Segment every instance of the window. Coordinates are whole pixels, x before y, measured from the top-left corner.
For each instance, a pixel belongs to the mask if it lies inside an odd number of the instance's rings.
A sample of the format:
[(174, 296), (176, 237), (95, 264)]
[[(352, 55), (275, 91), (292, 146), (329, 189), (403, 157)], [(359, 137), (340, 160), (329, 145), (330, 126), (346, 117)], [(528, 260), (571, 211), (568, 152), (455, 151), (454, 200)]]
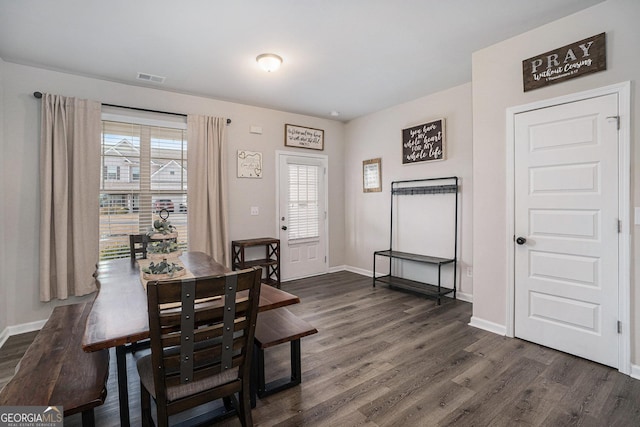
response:
[(320, 218), (319, 211), (318, 188), (320, 173), (320, 167), (315, 165), (293, 164), (288, 164), (288, 172), (289, 198), (288, 209), (288, 234), (290, 240), (298, 239), (319, 238), (319, 231)]
[(106, 180), (113, 181), (120, 180), (120, 166), (112, 165), (106, 165), (104, 166), (103, 167), (103, 176), (104, 174)]
[(134, 117), (129, 121), (121, 115), (109, 120), (114, 115), (103, 113), (102, 134), (100, 205), (100, 260), (129, 257), (129, 234), (137, 234), (146, 233), (154, 220), (160, 219), (159, 214), (162, 209), (169, 211), (169, 220), (178, 231), (178, 243), (185, 249), (188, 241), (187, 230), (186, 194), (187, 186), (187, 153), (186, 126), (161, 126), (147, 123)]
[(141, 180), (140, 179), (140, 167), (138, 166), (131, 166), (130, 172), (131, 174), (131, 180), (132, 182)]

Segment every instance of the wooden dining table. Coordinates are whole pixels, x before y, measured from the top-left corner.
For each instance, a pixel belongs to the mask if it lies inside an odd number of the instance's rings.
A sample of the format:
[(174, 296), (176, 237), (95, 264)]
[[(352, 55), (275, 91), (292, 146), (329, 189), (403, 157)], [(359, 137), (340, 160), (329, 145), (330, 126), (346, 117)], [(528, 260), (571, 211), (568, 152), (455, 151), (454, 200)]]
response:
[[(126, 345), (150, 338), (149, 330), (146, 291), (142, 284), (139, 266), (137, 261), (128, 258), (99, 262), (95, 276), (99, 290), (88, 317), (82, 342), (83, 351), (90, 352), (115, 347), (116, 357), (121, 427), (130, 425), (128, 397), (128, 385), (126, 359)], [(200, 277), (225, 274), (231, 271), (203, 252), (185, 252), (179, 258), (187, 270), (195, 277)], [(259, 311), (265, 311), (301, 302), (299, 297), (262, 283), (260, 295)]]

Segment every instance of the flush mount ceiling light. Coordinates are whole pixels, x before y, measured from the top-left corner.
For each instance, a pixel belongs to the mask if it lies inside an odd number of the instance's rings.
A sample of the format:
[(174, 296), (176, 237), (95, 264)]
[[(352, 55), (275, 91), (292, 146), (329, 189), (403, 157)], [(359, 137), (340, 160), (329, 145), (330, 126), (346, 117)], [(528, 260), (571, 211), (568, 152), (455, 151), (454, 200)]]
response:
[(264, 71), (269, 72), (275, 71), (279, 69), (283, 61), (281, 57), (275, 54), (269, 53), (265, 53), (267, 54), (262, 54), (257, 56), (256, 61)]

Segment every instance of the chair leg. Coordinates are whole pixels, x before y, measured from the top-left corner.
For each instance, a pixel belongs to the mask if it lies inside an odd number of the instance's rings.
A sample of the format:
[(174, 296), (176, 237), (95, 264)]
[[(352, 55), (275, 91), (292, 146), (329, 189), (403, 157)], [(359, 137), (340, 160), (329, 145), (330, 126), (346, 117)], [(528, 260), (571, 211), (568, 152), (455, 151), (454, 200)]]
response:
[(223, 396), (223, 402), (224, 406), (227, 411), (231, 411), (234, 408), (232, 402), (231, 398), (229, 396), (225, 396), (224, 398)]
[[(156, 405), (157, 409), (157, 419), (158, 427), (168, 427), (169, 425), (169, 418), (166, 406), (162, 404), (158, 404)], [(158, 403), (157, 400), (156, 403)]]
[(94, 410), (92, 409), (88, 409), (90, 410), (83, 411), (81, 416), (82, 418), (82, 427), (94, 427), (95, 425), (95, 421)]
[(253, 425), (252, 417), (251, 394), (249, 381), (244, 380), (242, 389), (239, 394), (239, 400), (238, 415), (240, 419), (241, 423), (243, 427), (252, 427)]
[(140, 385), (140, 393), (141, 415), (142, 427), (149, 427), (153, 426), (153, 421), (151, 411), (150, 393), (149, 393), (141, 382)]
[(265, 396), (266, 390), (265, 378), (264, 355), (264, 349), (260, 348), (256, 343), (255, 348), (254, 356), (255, 360), (255, 367), (256, 365), (255, 374), (257, 379), (255, 387), (257, 395), (261, 398)]

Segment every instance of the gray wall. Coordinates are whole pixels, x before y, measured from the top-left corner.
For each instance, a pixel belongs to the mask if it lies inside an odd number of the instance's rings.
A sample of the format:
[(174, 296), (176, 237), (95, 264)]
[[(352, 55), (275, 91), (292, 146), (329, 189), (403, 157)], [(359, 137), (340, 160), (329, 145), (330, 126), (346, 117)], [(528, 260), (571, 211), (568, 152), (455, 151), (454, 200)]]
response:
[[(473, 142), (474, 149), (473, 168), (474, 191), (473, 252), (475, 268), (473, 317), (477, 320), (490, 322), (499, 326), (506, 326), (507, 267), (504, 261), (507, 255), (506, 216), (506, 108), (632, 80), (631, 152), (632, 171), (631, 180), (631, 206), (640, 206), (640, 151), (637, 144), (637, 125), (640, 121), (640, 101), (637, 90), (637, 79), (640, 74), (640, 58), (637, 54), (640, 41), (637, 19), (640, 15), (640, 3), (636, 0), (609, 0), (580, 12), (479, 51), (473, 55)], [(522, 87), (522, 60), (597, 34), (607, 32), (607, 70), (525, 93)], [(636, 271), (631, 272), (631, 311), (633, 363), (640, 364), (640, 329), (638, 325), (640, 309), (640, 279)], [(632, 270), (640, 266), (640, 227), (632, 225)]]
[[(36, 90), (45, 92), (91, 99), (106, 103), (175, 112), (230, 117), (233, 121), (228, 130), (228, 164), (230, 239), (238, 239), (276, 235), (275, 202), (275, 150), (284, 150), (284, 123), (291, 123), (325, 130), (325, 150), (321, 153), (328, 156), (329, 168), (329, 266), (344, 265), (344, 213), (343, 170), (344, 124), (340, 122), (148, 88), (115, 83), (4, 62), (0, 89), (4, 88), (4, 102), (5, 124), (2, 135), (6, 144), (3, 158), (2, 203), (2, 224), (6, 227), (2, 257), (5, 266), (0, 272), (6, 297), (0, 299), (7, 307), (2, 309), (0, 320), (5, 327), (46, 319), (56, 302), (44, 304), (39, 301), (38, 280), (39, 204), (39, 175), (38, 171), (40, 102), (31, 95)], [(264, 177), (260, 179), (240, 179), (236, 177), (236, 152), (241, 149), (263, 152)], [(261, 126), (264, 134), (258, 135), (248, 133), (251, 125)], [(250, 216), (250, 206), (259, 206), (260, 216)], [(287, 149), (291, 151), (308, 151), (303, 149)]]
[[(233, 156), (229, 160), (231, 238), (275, 234), (275, 149), (283, 149), (283, 124), (288, 123), (325, 129), (326, 153), (329, 157), (329, 181), (330, 267), (350, 266), (365, 273), (370, 272), (372, 251), (388, 246), (388, 191), (391, 180), (455, 174), (463, 177), (461, 253), (462, 267), (473, 266), (473, 279), (462, 272), (462, 292), (473, 295), (474, 318), (501, 326), (506, 326), (507, 269), (505, 265), (506, 253), (506, 108), (626, 81), (632, 79), (632, 206), (640, 206), (640, 158), (636, 140), (636, 123), (640, 123), (640, 104), (635, 81), (640, 74), (640, 58), (637, 54), (640, 38), (636, 20), (640, 13), (640, 3), (636, 0), (609, 0), (583, 11), (476, 52), (473, 56), (473, 82), (357, 119), (348, 124), (232, 103), (109, 82), (0, 62), (0, 142), (3, 168), (0, 189), (0, 234), (0, 332), (8, 326), (40, 320), (48, 316), (52, 305), (39, 303), (37, 286), (38, 244), (38, 165), (39, 103), (30, 94), (35, 90), (98, 100), (102, 102), (189, 113), (228, 116), (234, 120), (229, 130), (230, 153), (243, 149), (263, 151), (265, 172), (263, 180), (237, 180)], [(606, 71), (526, 93), (522, 91), (521, 60), (604, 31), (607, 33), (608, 67)], [(405, 166), (400, 163), (400, 129), (440, 117), (447, 118), (447, 137), (451, 148), (449, 161)], [(362, 160), (382, 156), (383, 193), (363, 194), (361, 178)], [(638, 325), (640, 310), (640, 276), (632, 271), (632, 325)], [(632, 226), (632, 269), (640, 264), (640, 227)], [(640, 327), (634, 327), (632, 334), (632, 363), (640, 365)], [(249, 125), (263, 126), (263, 135), (249, 134)], [(249, 206), (259, 206), (261, 214), (257, 218), (249, 215)]]
[[(345, 240), (347, 265), (369, 275), (372, 270), (372, 255), (375, 250), (388, 249), (390, 221), (390, 182), (400, 180), (441, 177), (454, 175), (460, 177), (459, 220), (459, 274), (459, 288), (470, 300), (473, 289), (472, 278), (466, 275), (467, 267), (472, 268), (471, 238), (472, 210), (472, 135), (471, 82), (441, 92), (392, 107), (351, 121), (346, 128), (347, 147), (345, 152), (346, 234)], [(450, 218), (454, 217), (447, 200), (442, 200), (442, 206), (430, 205), (438, 201), (439, 197), (425, 198), (411, 202), (417, 203), (415, 211), (394, 212), (400, 222), (420, 224), (420, 233), (402, 235), (393, 243), (395, 249), (437, 256), (451, 256), (453, 251), (447, 251), (452, 241), (452, 233), (443, 232), (420, 241), (420, 234), (444, 227), (447, 219), (437, 216), (439, 210)], [(410, 164), (403, 164), (401, 136), (402, 129), (434, 120), (445, 118), (445, 160)], [(382, 157), (383, 191), (378, 193), (362, 193), (362, 160)], [(380, 258), (381, 263), (375, 266), (379, 272), (387, 272), (385, 262)]]

